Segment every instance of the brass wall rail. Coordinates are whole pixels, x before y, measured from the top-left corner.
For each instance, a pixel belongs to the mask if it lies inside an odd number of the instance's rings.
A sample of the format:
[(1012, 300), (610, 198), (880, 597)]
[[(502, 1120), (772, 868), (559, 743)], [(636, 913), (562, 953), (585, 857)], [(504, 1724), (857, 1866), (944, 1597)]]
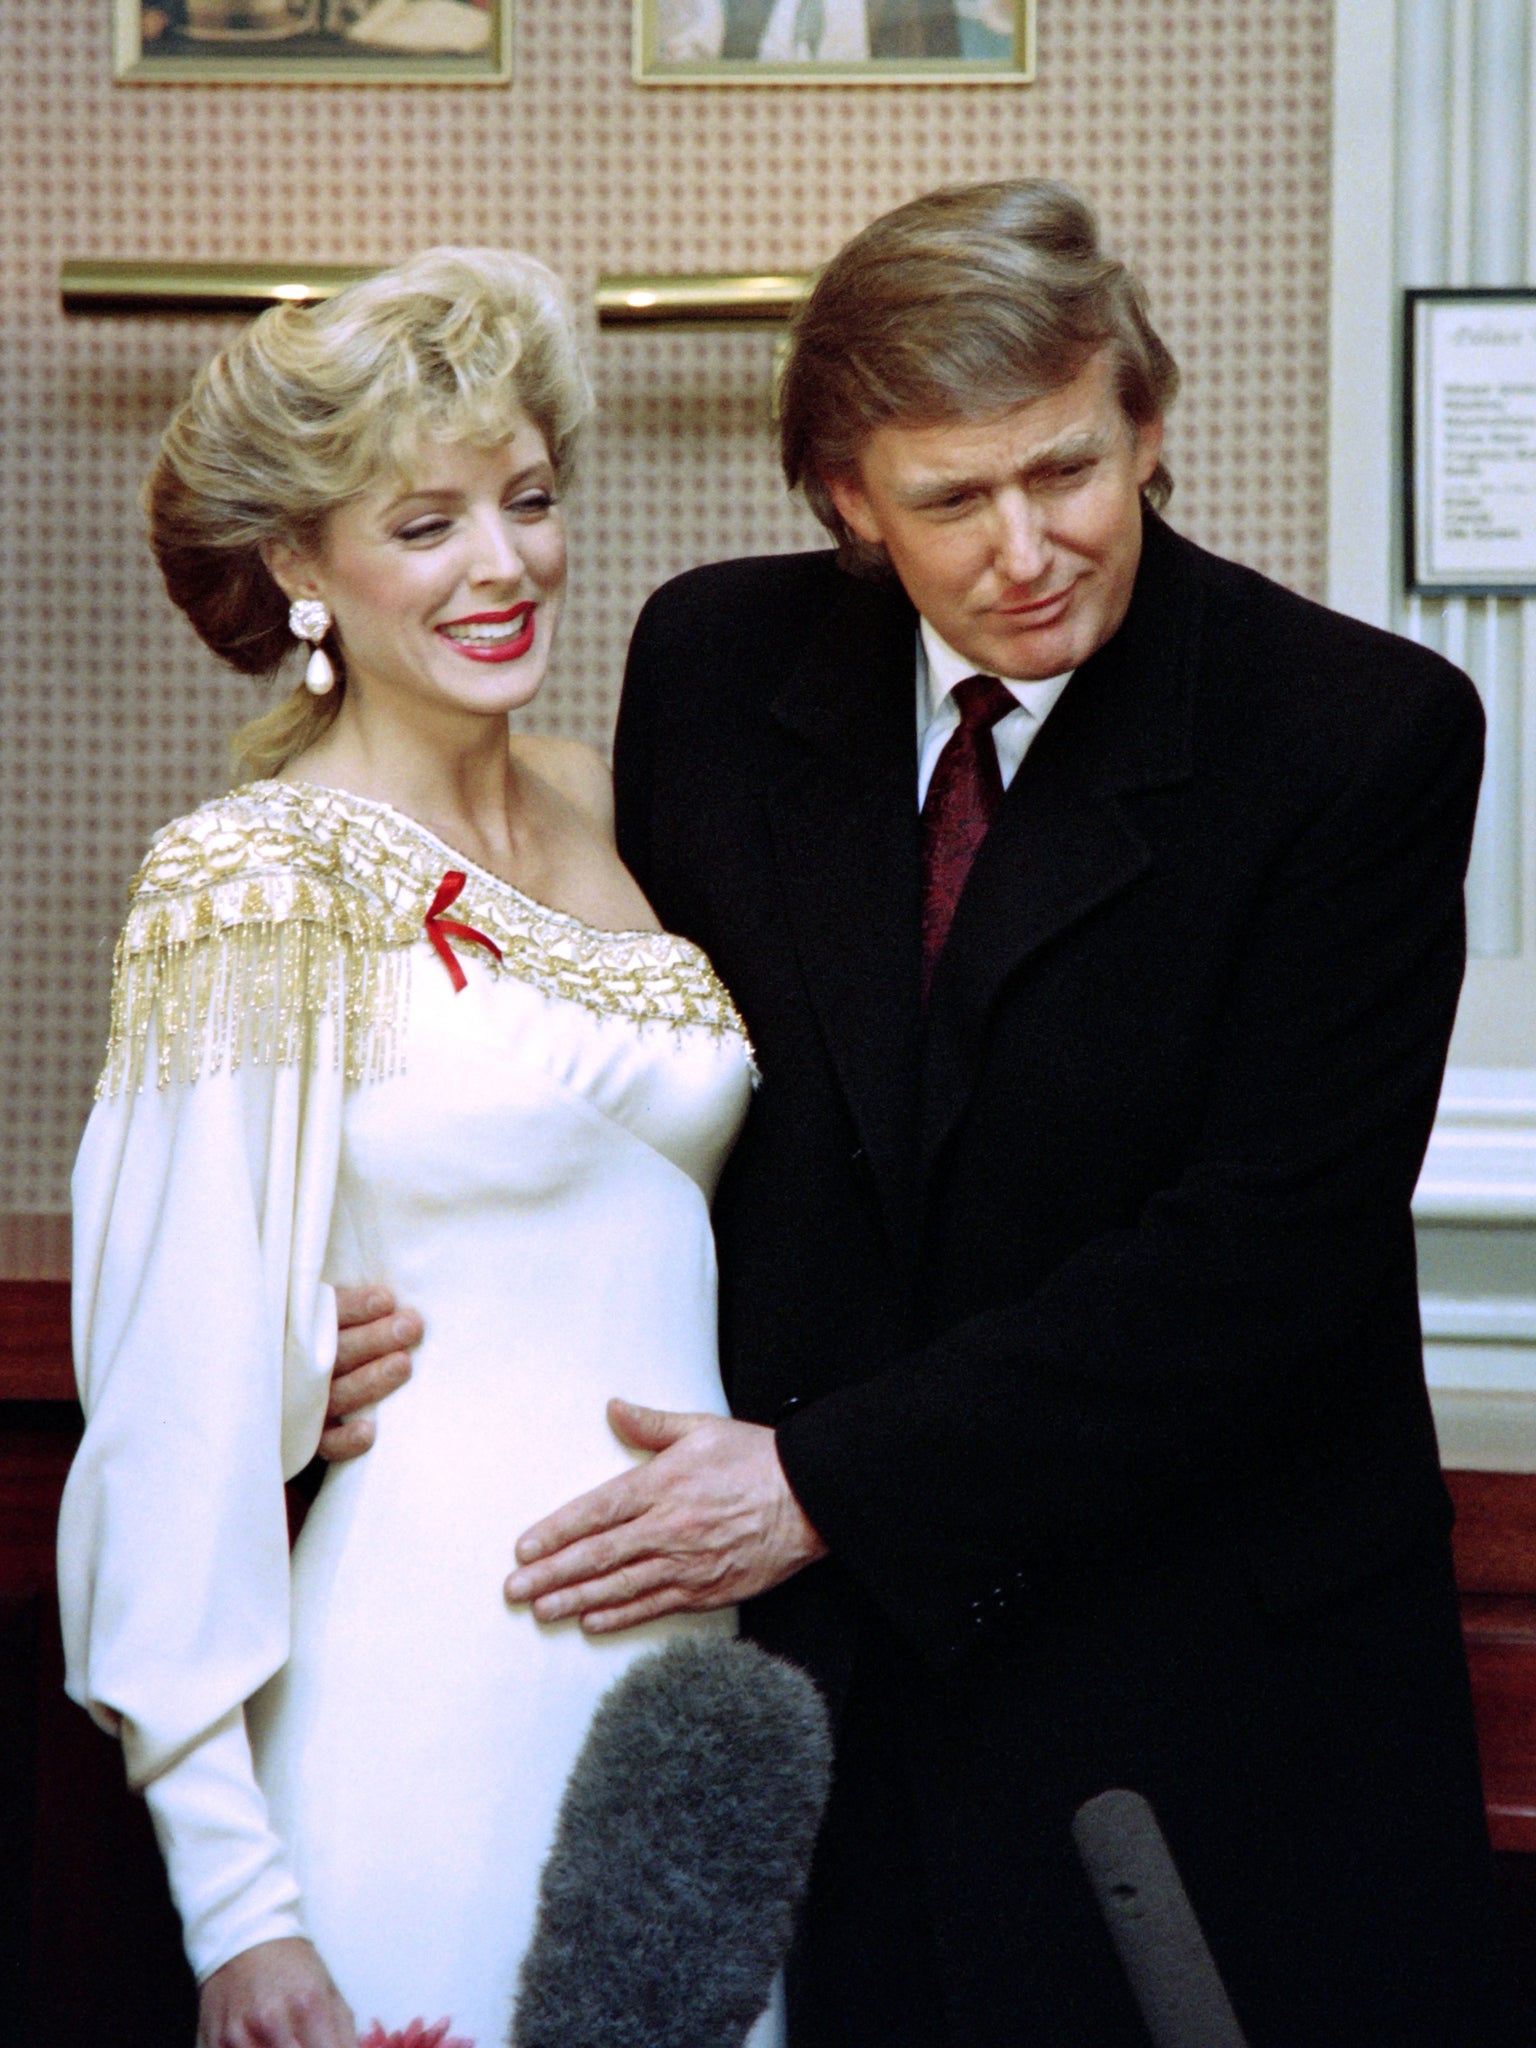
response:
[(804, 273), (659, 275), (600, 278), (594, 298), (601, 327), (784, 323), (794, 316), (809, 294), (815, 275)]
[(253, 263), (131, 261), (71, 259), (61, 266), (60, 287), (64, 310), (69, 313), (255, 313), (282, 302), (309, 303), (329, 298), (347, 285), (373, 274), (376, 266), (292, 265)]
[[(121, 314), (255, 313), (282, 302), (310, 303), (329, 298), (345, 286), (373, 273), (373, 268), (335, 265), (87, 260), (74, 258), (62, 264), (59, 289), (67, 313)], [(598, 320), (602, 327), (780, 324), (794, 316), (815, 280), (804, 272), (611, 277), (599, 279), (594, 297)]]

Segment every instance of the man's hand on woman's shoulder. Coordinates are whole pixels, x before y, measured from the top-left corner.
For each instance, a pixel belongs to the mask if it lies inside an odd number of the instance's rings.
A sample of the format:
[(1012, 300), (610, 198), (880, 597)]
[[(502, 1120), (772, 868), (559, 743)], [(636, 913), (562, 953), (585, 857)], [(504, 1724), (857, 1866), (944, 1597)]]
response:
[(328, 1462), (343, 1462), (365, 1453), (374, 1442), (375, 1428), (371, 1416), (360, 1413), (395, 1391), (409, 1379), (412, 1368), (411, 1352), (424, 1335), (421, 1317), (412, 1308), (399, 1309), (387, 1288), (367, 1286), (335, 1288), (339, 1334), (325, 1429), (319, 1441), (319, 1455)]

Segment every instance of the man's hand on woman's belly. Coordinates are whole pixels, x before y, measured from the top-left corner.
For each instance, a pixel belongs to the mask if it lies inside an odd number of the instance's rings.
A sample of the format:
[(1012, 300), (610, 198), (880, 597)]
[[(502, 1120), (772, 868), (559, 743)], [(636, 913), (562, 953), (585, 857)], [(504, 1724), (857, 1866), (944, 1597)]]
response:
[(613, 1633), (670, 1613), (727, 1607), (766, 1591), (826, 1553), (826, 1546), (803, 1513), (784, 1476), (772, 1428), (717, 1416), (658, 1411), (615, 1399), (608, 1403), (608, 1421), (621, 1442), (655, 1455), (546, 1517), (518, 1538), (518, 1567), (505, 1584), (511, 1604), (530, 1604), (541, 1622), (577, 1617), (586, 1633)]

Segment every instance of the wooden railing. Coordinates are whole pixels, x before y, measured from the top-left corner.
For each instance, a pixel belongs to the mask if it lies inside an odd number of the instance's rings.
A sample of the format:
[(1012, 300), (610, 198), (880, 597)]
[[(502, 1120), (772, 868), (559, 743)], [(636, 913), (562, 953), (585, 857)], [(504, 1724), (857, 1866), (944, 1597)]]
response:
[(71, 1360), (69, 1286), (64, 1280), (0, 1280), (0, 1402), (33, 1401), (72, 1402), (77, 1394)]
[(1453, 1545), (1478, 1732), (1486, 1809), (1494, 1849), (1536, 1853), (1536, 1475), (1461, 1471), (1445, 1474), (1458, 1510)]

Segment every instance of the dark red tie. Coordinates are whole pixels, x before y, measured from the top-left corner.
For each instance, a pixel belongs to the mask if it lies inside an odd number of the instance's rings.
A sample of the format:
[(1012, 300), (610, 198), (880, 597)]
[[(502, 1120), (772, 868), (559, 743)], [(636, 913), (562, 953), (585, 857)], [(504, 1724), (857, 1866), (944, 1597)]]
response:
[(923, 986), (925, 998), (937, 958), (945, 942), (971, 866), (1004, 792), (992, 729), (996, 722), (1017, 707), (1017, 700), (996, 677), (976, 675), (957, 683), (952, 693), (961, 714), (960, 726), (949, 738), (935, 766), (921, 814), (924, 881), (922, 919)]

